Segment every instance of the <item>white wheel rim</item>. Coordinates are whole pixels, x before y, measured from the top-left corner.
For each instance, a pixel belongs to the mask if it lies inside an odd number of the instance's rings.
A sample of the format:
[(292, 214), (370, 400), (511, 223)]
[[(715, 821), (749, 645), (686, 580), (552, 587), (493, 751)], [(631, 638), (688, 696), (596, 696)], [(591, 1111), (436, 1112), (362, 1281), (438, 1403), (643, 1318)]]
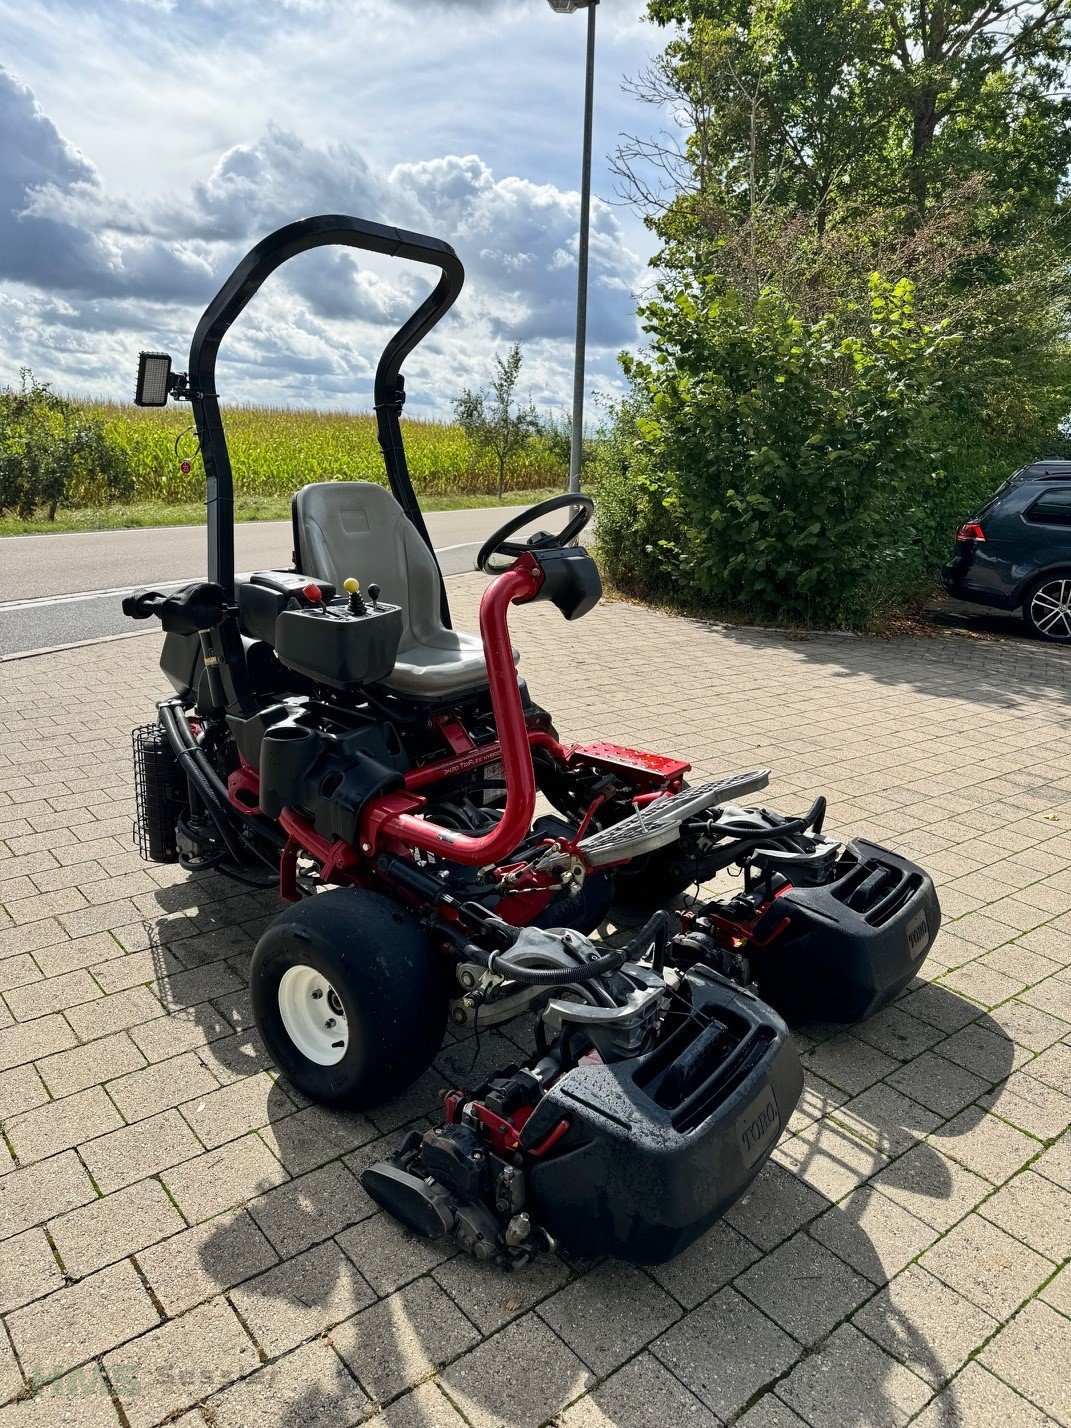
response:
[(1062, 640), (1071, 638), (1071, 579), (1062, 579), (1049, 582), (1039, 588), (1031, 600), (1031, 615), (1034, 623), (1040, 632), (1051, 638)]
[(348, 1027), (342, 1002), (331, 983), (315, 968), (305, 965), (296, 965), (289, 968), (282, 977), (278, 990), (278, 1007), (284, 1027), (295, 1047), (307, 1058), (318, 1065), (331, 1066), (342, 1060), (348, 1047)]

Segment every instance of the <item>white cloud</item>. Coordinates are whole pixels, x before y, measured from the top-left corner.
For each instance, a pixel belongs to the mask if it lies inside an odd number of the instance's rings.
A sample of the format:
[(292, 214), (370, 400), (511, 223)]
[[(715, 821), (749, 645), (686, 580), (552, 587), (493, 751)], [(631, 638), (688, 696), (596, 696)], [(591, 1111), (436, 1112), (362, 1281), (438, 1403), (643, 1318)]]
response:
[[(245, 248), (276, 226), (316, 211), (348, 212), (435, 234), (453, 242), (468, 269), (468, 287), (456, 310), (406, 364), (412, 405), (444, 413), (461, 383), (484, 380), (493, 353), (515, 339), (525, 344), (524, 381), (540, 404), (563, 408), (570, 385), (576, 273), (579, 70), (583, 25), (553, 18), (541, 0), (268, 0), (253, 9), (237, 0), (43, 0), (32, 6), (0, 0), (8, 60), (36, 89), (0, 69), (0, 261), (1, 381), (26, 362), (64, 389), (127, 396), (138, 347), (167, 347), (180, 363), (200, 310)], [(366, 406), (375, 361), (387, 335), (427, 290), (427, 271), (336, 251), (305, 255), (268, 283), (226, 341), (220, 364), (221, 389), (234, 399)], [(617, 387), (616, 350), (636, 343), (635, 292), (644, 286), (648, 241), (631, 216), (595, 200), (589, 316), (589, 386)], [(616, 76), (652, 42), (637, 23), (641, 0), (600, 8), (600, 114), (604, 132), (621, 111)]]

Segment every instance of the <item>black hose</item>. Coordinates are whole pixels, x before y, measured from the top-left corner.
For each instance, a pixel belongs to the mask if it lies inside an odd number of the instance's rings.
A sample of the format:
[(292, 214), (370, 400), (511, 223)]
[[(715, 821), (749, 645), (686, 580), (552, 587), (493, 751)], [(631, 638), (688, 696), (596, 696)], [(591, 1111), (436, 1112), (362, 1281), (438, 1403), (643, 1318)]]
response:
[(183, 717), (178, 717), (172, 704), (164, 703), (159, 706), (160, 722), (182, 768), (194, 786), (231, 857), (240, 865), (246, 861), (245, 849), (235, 835), (229, 810), (226, 805), (222, 782), (217, 778), (202, 751), (197, 745)]
[(618, 970), (627, 958), (624, 949), (615, 949), (600, 957), (578, 964), (573, 968), (564, 967), (530, 968), (519, 965), (511, 960), (508, 951), (492, 953), (488, 960), (488, 969), (518, 982), (533, 985), (569, 985), (587, 982), (607, 973)]
[(508, 950), (491, 954), (486, 965), (493, 973), (506, 975), (516, 981), (532, 985), (568, 985), (585, 983), (607, 973), (619, 970), (623, 964), (643, 954), (665, 931), (669, 925), (670, 915), (666, 910), (659, 910), (648, 921), (624, 946), (611, 950), (599, 957), (578, 963), (575, 968), (562, 967), (532, 968), (521, 966), (511, 960)]

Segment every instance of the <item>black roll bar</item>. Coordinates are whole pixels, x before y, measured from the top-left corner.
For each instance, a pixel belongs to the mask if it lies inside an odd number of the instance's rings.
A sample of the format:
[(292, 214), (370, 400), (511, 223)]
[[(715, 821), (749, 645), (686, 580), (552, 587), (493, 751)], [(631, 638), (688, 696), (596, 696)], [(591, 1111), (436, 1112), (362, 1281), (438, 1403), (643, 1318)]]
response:
[[(234, 527), (233, 476), (215, 384), (216, 357), (223, 337), (271, 273), (294, 256), (318, 247), (340, 245), (439, 267), (441, 275), (433, 291), (393, 336), (379, 360), (374, 383), (374, 402), (379, 440), (391, 491), (434, 555), (434, 551), (409, 474), (399, 418), (405, 395), (401, 367), (406, 357), (452, 306), (464, 286), (464, 268), (449, 244), (435, 238), (344, 215), (321, 215), (288, 224), (261, 240), (239, 263), (205, 310), (192, 339), (189, 361), (189, 390), (206, 476), (209, 578), (222, 586), (228, 599), (234, 598)], [(440, 571), (441, 606), (444, 623), (450, 624), (445, 588)]]

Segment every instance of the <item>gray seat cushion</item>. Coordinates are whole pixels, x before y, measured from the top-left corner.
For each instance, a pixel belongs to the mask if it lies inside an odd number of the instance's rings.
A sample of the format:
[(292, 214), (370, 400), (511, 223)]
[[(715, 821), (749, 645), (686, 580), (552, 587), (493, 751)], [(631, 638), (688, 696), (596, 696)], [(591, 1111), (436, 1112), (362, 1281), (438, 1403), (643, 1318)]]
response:
[(475, 635), (445, 628), (440, 617), (440, 578), (435, 559), (391, 493), (373, 482), (321, 482), (304, 487), (293, 497), (298, 559), (302, 573), (334, 583), (337, 589), (352, 575), (366, 592), (370, 584), (379, 584), (383, 599), (402, 607), (403, 634), (394, 671), (381, 683), (395, 692), (431, 699), (462, 693), (486, 685), (486, 670), (481, 639)]

